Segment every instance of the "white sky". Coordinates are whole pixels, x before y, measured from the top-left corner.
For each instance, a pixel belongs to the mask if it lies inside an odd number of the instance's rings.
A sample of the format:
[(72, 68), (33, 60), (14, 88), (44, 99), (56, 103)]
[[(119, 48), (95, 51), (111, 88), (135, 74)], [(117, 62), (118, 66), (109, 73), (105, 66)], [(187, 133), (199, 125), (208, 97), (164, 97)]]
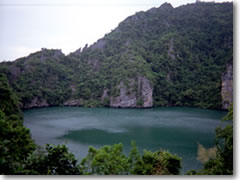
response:
[[(0, 53), (0, 61), (7, 60), (15, 60), (15, 59), (29, 54), (39, 50), (42, 48), (57, 49), (62, 49), (63, 53), (67, 54), (76, 50), (86, 44), (90, 45), (118, 26), (119, 23), (129, 16), (141, 11), (145, 11), (153, 7), (158, 7), (165, 2), (169, 2), (175, 7), (189, 3), (194, 3), (196, 0), (120, 0), (40, 0), (0, 0)], [(214, 2), (222, 2), (229, 1), (231, 0), (217, 0)]]

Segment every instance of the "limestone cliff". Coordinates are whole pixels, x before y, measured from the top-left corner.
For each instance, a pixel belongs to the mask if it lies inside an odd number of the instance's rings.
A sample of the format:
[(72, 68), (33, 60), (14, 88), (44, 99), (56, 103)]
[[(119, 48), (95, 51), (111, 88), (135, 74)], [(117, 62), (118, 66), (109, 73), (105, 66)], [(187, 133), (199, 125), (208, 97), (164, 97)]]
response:
[(123, 108), (136, 107), (143, 108), (152, 107), (153, 103), (152, 95), (153, 89), (151, 84), (149, 80), (144, 77), (138, 77), (136, 81), (136, 79), (131, 79), (129, 84), (127, 85), (125, 85), (122, 81), (118, 86), (120, 92), (119, 96), (113, 97), (112, 95), (110, 98), (110, 107), (119, 107)]
[[(144, 77), (139, 77), (138, 80), (138, 90), (140, 90), (140, 98), (139, 100), (140, 106), (145, 107), (152, 107), (153, 105), (153, 100), (152, 96), (153, 92), (153, 87), (151, 85), (150, 81)], [(141, 106), (141, 102), (143, 103)]]
[(221, 77), (222, 83), (221, 93), (222, 99), (222, 109), (228, 109), (231, 103), (232, 105), (233, 101), (233, 68), (232, 64), (228, 64), (226, 68), (226, 70), (222, 75), (222, 79)]

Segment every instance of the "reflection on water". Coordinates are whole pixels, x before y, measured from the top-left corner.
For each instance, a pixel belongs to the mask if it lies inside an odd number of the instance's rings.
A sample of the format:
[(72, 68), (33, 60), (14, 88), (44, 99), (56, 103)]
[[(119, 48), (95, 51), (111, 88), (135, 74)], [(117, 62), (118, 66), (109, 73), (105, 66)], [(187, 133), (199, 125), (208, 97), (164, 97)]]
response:
[(66, 144), (75, 155), (80, 159), (86, 155), (89, 145), (99, 147), (120, 142), (124, 144), (124, 152), (128, 153), (130, 149), (130, 144), (131, 140), (135, 140), (140, 150), (146, 149), (155, 151), (161, 149), (166, 149), (173, 153), (183, 158), (183, 173), (190, 169), (196, 169), (201, 168), (201, 163), (196, 160), (197, 152), (197, 144), (200, 143), (206, 147), (210, 147), (214, 146), (215, 128), (222, 123), (220, 121), (227, 113), (223, 111), (207, 110), (185, 107), (151, 108), (153, 109), (122, 109), (100, 108), (63, 107), (52, 107), (50, 108), (44, 108), (28, 110), (24, 112), (24, 123), (26, 127), (30, 128), (32, 136), (36, 143), (40, 145), (47, 144)]

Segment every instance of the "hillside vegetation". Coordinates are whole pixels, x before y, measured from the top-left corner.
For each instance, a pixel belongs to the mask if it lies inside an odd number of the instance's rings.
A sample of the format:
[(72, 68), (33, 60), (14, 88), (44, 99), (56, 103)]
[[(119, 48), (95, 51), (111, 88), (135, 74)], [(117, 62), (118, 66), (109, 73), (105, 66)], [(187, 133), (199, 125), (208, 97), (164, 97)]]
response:
[(174, 8), (170, 4), (166, 3), (157, 8), (153, 8), (145, 12), (139, 12), (120, 23), (118, 27), (91, 46), (86, 46), (66, 56), (59, 50), (53, 50), (43, 49), (26, 57), (18, 59), (13, 62), (5, 62), (0, 64), (0, 71), (6, 74), (13, 88), (20, 99), (23, 108), (28, 108), (55, 105), (81, 105), (91, 107), (101, 106), (122, 107), (180, 106), (192, 106), (204, 108), (222, 108), (221, 85), (222, 81), (221, 76), (226, 70), (227, 65), (232, 64), (233, 54), (233, 3), (200, 3), (190, 4)]

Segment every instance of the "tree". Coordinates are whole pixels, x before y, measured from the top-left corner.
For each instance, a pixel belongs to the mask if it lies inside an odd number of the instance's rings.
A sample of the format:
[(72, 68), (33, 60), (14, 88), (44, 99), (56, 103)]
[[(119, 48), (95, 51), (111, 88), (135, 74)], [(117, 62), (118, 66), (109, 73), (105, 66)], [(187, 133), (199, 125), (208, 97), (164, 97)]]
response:
[(223, 121), (230, 121), (230, 124), (226, 125), (224, 128), (218, 127), (216, 130), (216, 145), (217, 149), (216, 154), (216, 158), (213, 158), (204, 163), (204, 167), (202, 170), (198, 171), (193, 170), (188, 172), (188, 174), (195, 175), (195, 174), (208, 175), (232, 175), (233, 173), (233, 107), (231, 104), (228, 114), (224, 117)]
[(128, 174), (129, 172), (130, 164), (128, 163), (128, 159), (123, 153), (123, 148), (122, 144), (115, 144), (111, 146), (104, 146), (98, 150), (93, 147), (90, 146), (88, 151), (88, 155), (83, 159), (81, 163), (84, 175), (85, 174), (92, 175), (97, 175), (95, 174), (102, 175), (121, 175)]
[(19, 102), (16, 96), (12, 90), (9, 86), (7, 79), (4, 74), (0, 74), (0, 174), (14, 174), (28, 156), (30, 154), (34, 151), (35, 145), (31, 137), (29, 129), (25, 128), (23, 125), (22, 118), (23, 118), (21, 110), (19, 107)]
[(135, 164), (133, 168), (133, 174), (140, 175), (177, 175), (180, 173), (181, 165), (181, 158), (177, 157), (176, 155), (172, 155), (172, 154), (166, 151), (159, 151), (153, 152), (145, 150), (144, 153), (141, 158), (138, 159)]
[(142, 156), (140, 154), (134, 142), (132, 142), (132, 148), (128, 157), (122, 151), (122, 144), (115, 144), (111, 146), (104, 146), (98, 150), (92, 147), (89, 147), (89, 151), (87, 157), (83, 159), (81, 163), (83, 172), (84, 174), (95, 175), (93, 174), (106, 175), (122, 175), (127, 174), (142, 175), (176, 175), (180, 173), (181, 165), (181, 159), (175, 155), (163, 150), (154, 152), (148, 151), (145, 150)]
[(82, 173), (80, 170), (79, 165), (78, 165), (74, 155), (68, 151), (68, 148), (64, 145), (57, 145), (59, 146), (51, 145), (47, 144), (45, 150), (46, 151), (39, 150), (32, 154), (25, 162), (25, 164), (23, 170), (18, 173), (22, 174), (26, 174), (47, 175), (81, 175)]
[(19, 106), (19, 104), (20, 104), (16, 95), (10, 87), (7, 79), (5, 75), (1, 73), (0, 74), (0, 110), (2, 110), (6, 116), (7, 117), (13, 115), (15, 115), (20, 120), (24, 119), (23, 118), (23, 115), (21, 110)]
[(0, 110), (0, 174), (14, 174), (28, 156), (29, 155), (33, 152), (35, 148), (35, 144), (31, 138), (29, 130), (23, 126), (19, 124), (16, 125), (11, 119), (7, 118), (4, 113)]

